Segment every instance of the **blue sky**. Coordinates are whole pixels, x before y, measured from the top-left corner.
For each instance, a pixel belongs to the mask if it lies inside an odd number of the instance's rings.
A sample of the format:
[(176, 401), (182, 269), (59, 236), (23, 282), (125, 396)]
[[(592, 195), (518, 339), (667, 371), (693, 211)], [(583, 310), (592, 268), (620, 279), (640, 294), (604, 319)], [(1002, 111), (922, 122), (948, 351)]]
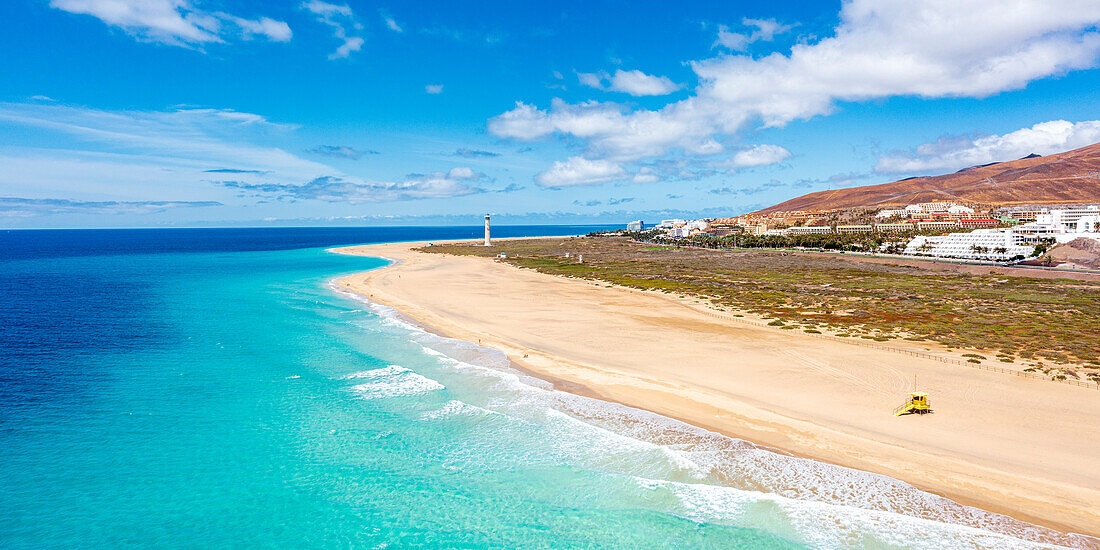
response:
[(1090, 0), (996, 2), (868, 0), (845, 2), (549, 2), (411, 3), (227, 0), (12, 0), (0, 6), (0, 227), (111, 227), (203, 225), (474, 224), (487, 211), (503, 223), (623, 222), (639, 218), (736, 215), (812, 191), (879, 183), (979, 164), (1067, 150), (1100, 141), (1100, 3)]

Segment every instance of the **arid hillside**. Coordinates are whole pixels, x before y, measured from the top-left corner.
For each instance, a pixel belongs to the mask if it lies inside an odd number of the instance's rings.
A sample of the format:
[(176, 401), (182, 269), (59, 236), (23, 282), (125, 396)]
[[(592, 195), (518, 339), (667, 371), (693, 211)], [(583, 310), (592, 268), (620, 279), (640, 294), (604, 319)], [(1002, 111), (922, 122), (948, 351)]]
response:
[(822, 210), (845, 208), (898, 206), (915, 203), (945, 200), (972, 202), (996, 206), (1100, 202), (1100, 143), (1074, 150), (1049, 156), (1038, 156), (1017, 160), (967, 168), (952, 174), (913, 178), (871, 186), (816, 192), (792, 199), (760, 211), (766, 213), (779, 211)]

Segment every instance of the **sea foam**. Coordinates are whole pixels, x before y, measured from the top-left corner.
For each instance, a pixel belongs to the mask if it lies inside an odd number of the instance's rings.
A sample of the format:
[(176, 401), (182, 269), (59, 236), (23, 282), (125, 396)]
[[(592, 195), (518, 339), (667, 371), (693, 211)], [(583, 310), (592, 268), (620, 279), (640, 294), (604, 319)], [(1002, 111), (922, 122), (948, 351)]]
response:
[(434, 380), (430, 379), (398, 365), (392, 365), (383, 368), (353, 373), (342, 378), (346, 380), (366, 379), (371, 381), (354, 385), (350, 388), (361, 398), (368, 399), (402, 397), (422, 394), (434, 391), (445, 389), (445, 386)]
[(664, 490), (679, 503), (673, 513), (692, 520), (766, 528), (815, 547), (828, 548), (898, 547), (903, 548), (1100, 548), (1100, 541), (1090, 537), (1060, 532), (957, 503), (889, 477), (771, 451), (752, 444), (639, 409), (555, 390), (551, 384), (516, 370), (503, 352), (430, 333), (391, 309), (333, 284), (333, 289), (362, 302), (388, 326), (418, 344), (442, 366), (477, 378), (483, 391), (481, 407), (456, 401), (422, 417), (429, 420), (472, 411), (471, 406), (542, 427), (561, 459), (589, 468), (636, 477), (640, 490)]

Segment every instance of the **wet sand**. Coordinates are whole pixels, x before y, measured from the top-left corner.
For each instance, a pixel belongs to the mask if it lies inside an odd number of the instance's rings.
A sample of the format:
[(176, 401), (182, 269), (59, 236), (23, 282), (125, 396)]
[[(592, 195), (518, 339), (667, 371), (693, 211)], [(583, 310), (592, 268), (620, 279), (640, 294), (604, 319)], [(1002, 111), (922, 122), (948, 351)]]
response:
[[(523, 369), (557, 382), (563, 389), (624, 403), (742, 439), (819, 460), (890, 476), (959, 502), (1067, 532), (1100, 535), (1100, 427), (1100, 391), (964, 367), (716, 317), (697, 301), (542, 274), (482, 258), (419, 253), (411, 250), (417, 242), (338, 248), (336, 252), (385, 257), (400, 261), (396, 266), (344, 278), (340, 284), (442, 333), (501, 350)], [(891, 413), (913, 388), (914, 375), (936, 409), (932, 415), (895, 417)]]

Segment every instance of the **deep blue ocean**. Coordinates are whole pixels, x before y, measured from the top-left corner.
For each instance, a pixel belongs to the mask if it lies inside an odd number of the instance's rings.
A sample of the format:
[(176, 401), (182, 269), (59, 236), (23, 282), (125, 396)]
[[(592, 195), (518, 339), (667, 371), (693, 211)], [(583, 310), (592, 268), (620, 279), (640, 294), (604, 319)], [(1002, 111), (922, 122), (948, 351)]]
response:
[[(479, 237), (482, 228), (414, 228), (341, 228), (0, 231), (0, 548), (239, 547), (398, 548), (1020, 548), (1027, 533), (993, 515), (963, 508), (886, 478), (772, 453), (647, 413), (555, 391), (547, 384), (511, 370), (501, 353), (426, 333), (381, 307), (334, 289), (333, 278), (386, 265), (384, 260), (326, 253), (326, 247), (361, 243)], [(496, 236), (581, 234), (600, 227), (494, 227)]]

